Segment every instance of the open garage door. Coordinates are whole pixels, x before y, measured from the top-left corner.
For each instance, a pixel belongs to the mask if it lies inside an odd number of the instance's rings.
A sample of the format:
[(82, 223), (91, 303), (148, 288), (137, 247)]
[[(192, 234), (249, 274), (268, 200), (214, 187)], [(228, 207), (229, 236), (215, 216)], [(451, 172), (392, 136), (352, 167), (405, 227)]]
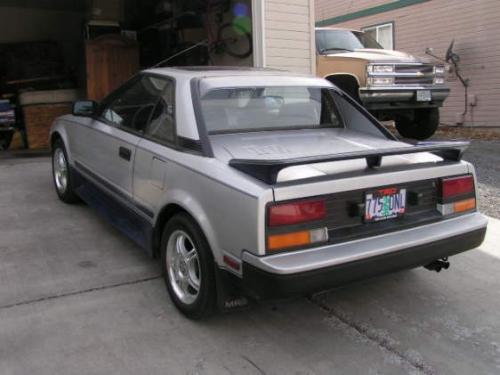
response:
[[(6, 128), (9, 140), (14, 133), (14, 142), (17, 147), (29, 146), (39, 148), (45, 148), (49, 128), (54, 118), (71, 110), (71, 103), (78, 98), (89, 98), (99, 100), (140, 70), (159, 64), (163, 66), (219, 65), (238, 66), (252, 66), (254, 62), (254, 37), (252, 29), (252, 0), (23, 0), (0, 0), (0, 98), (3, 112), (8, 113), (8, 126), (2, 126), (2, 118), (0, 114), (0, 139)], [(0, 142), (2, 148), (8, 146)]]

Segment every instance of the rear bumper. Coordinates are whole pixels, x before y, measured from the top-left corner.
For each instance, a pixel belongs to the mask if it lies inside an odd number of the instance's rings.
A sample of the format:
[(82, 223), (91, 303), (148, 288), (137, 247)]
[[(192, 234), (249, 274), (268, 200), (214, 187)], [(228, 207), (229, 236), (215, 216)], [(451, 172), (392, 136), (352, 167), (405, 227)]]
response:
[[(448, 96), (451, 89), (444, 87), (440, 88), (418, 87), (408, 87), (404, 88), (390, 87), (381, 87), (379, 88), (361, 88), (359, 91), (360, 98), (364, 106), (368, 109), (387, 109), (431, 107), (440, 107)], [(422, 90), (431, 91), (431, 101), (427, 102), (418, 102), (416, 99), (417, 91)]]
[(243, 258), (243, 286), (256, 298), (277, 298), (303, 294), (331, 288), (355, 281), (404, 269), (408, 269), (426, 265), (437, 259), (449, 256), (478, 247), (483, 242), (486, 231), (487, 219), (479, 213), (474, 213), (465, 216), (416, 228), (360, 240), (294, 253), (281, 254), (259, 258), (246, 253)]

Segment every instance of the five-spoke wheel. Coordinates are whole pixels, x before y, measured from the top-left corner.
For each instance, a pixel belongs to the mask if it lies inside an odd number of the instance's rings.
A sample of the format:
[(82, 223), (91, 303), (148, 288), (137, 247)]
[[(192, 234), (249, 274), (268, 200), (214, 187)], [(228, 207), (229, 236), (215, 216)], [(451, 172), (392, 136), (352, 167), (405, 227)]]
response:
[(66, 150), (61, 139), (57, 139), (53, 144), (52, 153), (52, 165), (54, 185), (58, 196), (64, 203), (74, 203), (79, 201), (78, 197), (74, 194), (71, 178)]
[(214, 263), (211, 251), (207, 241), (201, 229), (192, 217), (185, 213), (179, 213), (171, 218), (167, 223), (163, 231), (161, 245), (162, 270), (167, 289), (172, 300), (178, 309), (188, 317), (194, 319), (200, 319), (214, 311), (216, 296)]
[(175, 293), (180, 300), (187, 304), (193, 303), (196, 299), (199, 293), (201, 281), (201, 274), (197, 250), (194, 245), (190, 237), (183, 230), (176, 230), (170, 237), (167, 246), (167, 266), (169, 281)]

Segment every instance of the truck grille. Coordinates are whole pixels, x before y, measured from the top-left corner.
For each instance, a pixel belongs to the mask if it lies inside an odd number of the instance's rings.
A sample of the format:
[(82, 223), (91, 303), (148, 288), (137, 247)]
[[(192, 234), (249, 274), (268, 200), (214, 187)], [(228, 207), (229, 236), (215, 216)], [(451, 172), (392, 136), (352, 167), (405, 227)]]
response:
[(420, 64), (410, 65), (396, 64), (395, 67), (395, 72), (398, 73), (413, 73), (432, 74), (433, 72), (433, 65), (431, 64)]
[(424, 85), (433, 84), (434, 74), (434, 68), (432, 64), (411, 64), (407, 65), (401, 64), (395, 64), (395, 84), (406, 85)]
[(428, 77), (396, 77), (395, 80), (395, 84), (406, 85), (420, 85), (427, 84), (425, 85), (433, 84), (433, 80), (434, 78), (435, 77), (432, 76)]

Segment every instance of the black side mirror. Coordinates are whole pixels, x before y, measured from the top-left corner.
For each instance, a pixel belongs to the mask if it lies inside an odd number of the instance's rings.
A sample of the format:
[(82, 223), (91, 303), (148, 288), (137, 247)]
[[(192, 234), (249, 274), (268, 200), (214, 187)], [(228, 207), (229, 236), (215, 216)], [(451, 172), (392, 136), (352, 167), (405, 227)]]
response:
[(97, 109), (97, 103), (93, 101), (88, 100), (86, 101), (78, 101), (73, 104), (72, 114), (75, 116), (86, 117), (91, 117), (96, 113)]

